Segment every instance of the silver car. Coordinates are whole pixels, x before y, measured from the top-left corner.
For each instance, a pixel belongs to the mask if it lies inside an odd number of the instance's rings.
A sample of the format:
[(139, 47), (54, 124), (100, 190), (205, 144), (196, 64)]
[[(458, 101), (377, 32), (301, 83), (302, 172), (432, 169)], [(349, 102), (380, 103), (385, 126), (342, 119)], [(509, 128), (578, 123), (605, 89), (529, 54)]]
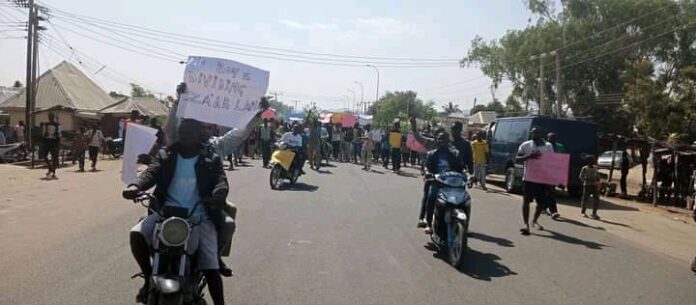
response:
[[(614, 168), (620, 168), (621, 162), (623, 155), (624, 151), (607, 151), (602, 153), (597, 160), (598, 167), (603, 168), (610, 168), (612, 161), (612, 155), (614, 159)], [(629, 167), (633, 166), (633, 161), (630, 154), (628, 154)]]

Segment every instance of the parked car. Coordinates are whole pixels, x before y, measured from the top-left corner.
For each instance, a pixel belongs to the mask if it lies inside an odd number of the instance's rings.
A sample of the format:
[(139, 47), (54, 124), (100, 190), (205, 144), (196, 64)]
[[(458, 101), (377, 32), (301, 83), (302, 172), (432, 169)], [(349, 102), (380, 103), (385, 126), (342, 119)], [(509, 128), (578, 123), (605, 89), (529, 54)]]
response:
[(553, 132), (557, 134), (559, 143), (563, 144), (570, 155), (569, 175), (567, 188), (570, 196), (580, 196), (582, 192), (582, 186), (579, 177), (579, 172), (585, 164), (583, 157), (588, 154), (597, 155), (598, 151), (598, 143), (597, 128), (594, 123), (569, 119), (562, 119), (540, 116), (528, 116), (524, 117), (510, 117), (497, 119), (490, 124), (488, 134), (488, 141), (490, 145), (490, 155), (488, 167), (490, 173), (505, 175), (505, 186), (507, 191), (513, 193), (519, 192), (522, 186), (523, 164), (515, 161), (518, 149), (521, 143), (530, 139), (530, 131), (532, 127), (537, 126), (541, 128), (544, 133)]
[[(614, 168), (619, 170), (623, 155), (623, 151), (606, 151), (598, 157), (597, 162), (598, 167), (603, 168), (607, 168), (607, 169), (611, 167), (612, 159), (612, 154), (614, 161)], [(631, 167), (635, 164), (630, 154), (626, 154), (629, 161), (629, 167)]]

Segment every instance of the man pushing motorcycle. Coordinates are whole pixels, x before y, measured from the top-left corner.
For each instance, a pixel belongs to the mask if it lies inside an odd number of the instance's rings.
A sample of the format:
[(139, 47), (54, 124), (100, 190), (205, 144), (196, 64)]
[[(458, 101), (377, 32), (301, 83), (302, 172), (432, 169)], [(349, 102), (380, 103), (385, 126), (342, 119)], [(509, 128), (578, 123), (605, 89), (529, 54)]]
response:
[[(218, 233), (213, 221), (222, 217), (222, 208), (225, 206), (229, 188), (220, 158), (209, 145), (204, 144), (207, 139), (203, 136), (201, 123), (191, 119), (184, 119), (179, 123), (176, 142), (158, 152), (152, 164), (139, 176), (137, 180), (123, 191), (123, 198), (134, 199), (140, 195), (142, 191), (155, 187), (153, 194), (157, 202), (167, 205), (188, 208), (196, 225), (192, 228), (190, 240), (192, 246), (189, 250), (189, 254), (195, 254), (197, 267), (205, 276), (214, 305), (224, 305), (224, 298), (218, 251)], [(158, 214), (151, 214), (132, 228), (130, 235), (130, 244), (133, 255), (146, 281), (136, 297), (137, 302), (145, 303), (150, 287), (149, 279), (152, 274), (152, 268), (150, 260), (153, 231), (158, 218)], [(156, 210), (160, 207), (152, 207)]]

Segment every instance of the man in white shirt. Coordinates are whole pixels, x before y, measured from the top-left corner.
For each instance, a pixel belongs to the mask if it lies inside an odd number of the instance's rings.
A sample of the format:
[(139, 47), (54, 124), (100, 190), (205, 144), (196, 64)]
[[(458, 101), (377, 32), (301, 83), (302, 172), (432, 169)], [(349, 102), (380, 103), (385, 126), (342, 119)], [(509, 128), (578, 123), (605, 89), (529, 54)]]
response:
[(519, 148), (516, 160), (519, 162), (524, 162), (524, 173), (523, 177), (524, 183), (524, 191), (522, 211), (523, 215), (523, 220), (525, 227), (519, 231), (524, 235), (530, 235), (530, 230), (529, 221), (530, 204), (532, 200), (536, 200), (536, 208), (533, 220), (533, 225), (540, 230), (543, 229), (537, 222), (540, 215), (546, 208), (548, 197), (551, 186), (543, 184), (527, 181), (527, 175), (529, 170), (534, 170), (528, 168), (526, 161), (530, 159), (536, 159), (540, 157), (543, 152), (554, 152), (553, 146), (542, 138), (542, 131), (537, 126), (530, 130), (531, 136), (531, 140), (522, 143)]
[(303, 149), (302, 127), (299, 123), (295, 122), (292, 127), (292, 132), (287, 132), (280, 137), (279, 144), (285, 144), (288, 148), (292, 148), (296, 152), (296, 156), (293, 162), (293, 167), (299, 167), (300, 173), (304, 175), (303, 167), (305, 160)]

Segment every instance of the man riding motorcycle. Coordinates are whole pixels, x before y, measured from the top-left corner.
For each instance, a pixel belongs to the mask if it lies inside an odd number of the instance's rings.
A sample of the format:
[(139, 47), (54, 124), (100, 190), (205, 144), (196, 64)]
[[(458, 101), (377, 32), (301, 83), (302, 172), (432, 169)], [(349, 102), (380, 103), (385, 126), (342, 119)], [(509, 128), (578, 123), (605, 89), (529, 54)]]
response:
[(279, 146), (285, 146), (289, 149), (296, 151), (296, 156), (293, 161), (292, 168), (298, 168), (301, 174), (305, 174), (303, 170), (303, 166), (305, 162), (304, 155), (303, 146), (302, 127), (299, 123), (295, 122), (292, 126), (292, 131), (286, 133), (282, 135), (278, 142)]
[[(436, 137), (437, 148), (428, 152), (425, 163), (428, 178), (433, 175), (449, 171), (463, 172), (464, 168), (458, 151), (449, 145), (449, 137), (447, 133), (442, 130)], [(431, 183), (427, 194), (426, 207), (426, 223), (425, 234), (432, 234), (432, 221), (435, 205), (436, 196), (438, 192), (439, 185), (436, 183)]]
[[(206, 277), (211, 297), (215, 305), (224, 305), (224, 298), (222, 282), (219, 269), (218, 239), (216, 229), (211, 219), (220, 218), (222, 208), (225, 204), (229, 188), (221, 160), (208, 145), (204, 145), (201, 122), (190, 119), (183, 119), (178, 128), (178, 140), (172, 145), (160, 151), (151, 165), (139, 176), (137, 180), (123, 191), (123, 198), (134, 199), (143, 191), (155, 186), (154, 196), (160, 204), (189, 208), (195, 225), (192, 229), (190, 238), (192, 246), (188, 254), (196, 254), (196, 266)], [(149, 290), (149, 279), (152, 273), (150, 258), (153, 232), (158, 215), (152, 214), (133, 227), (130, 236), (130, 244), (133, 255), (145, 278), (145, 283), (136, 297), (137, 302), (145, 303)], [(156, 210), (161, 207), (152, 207)]]

